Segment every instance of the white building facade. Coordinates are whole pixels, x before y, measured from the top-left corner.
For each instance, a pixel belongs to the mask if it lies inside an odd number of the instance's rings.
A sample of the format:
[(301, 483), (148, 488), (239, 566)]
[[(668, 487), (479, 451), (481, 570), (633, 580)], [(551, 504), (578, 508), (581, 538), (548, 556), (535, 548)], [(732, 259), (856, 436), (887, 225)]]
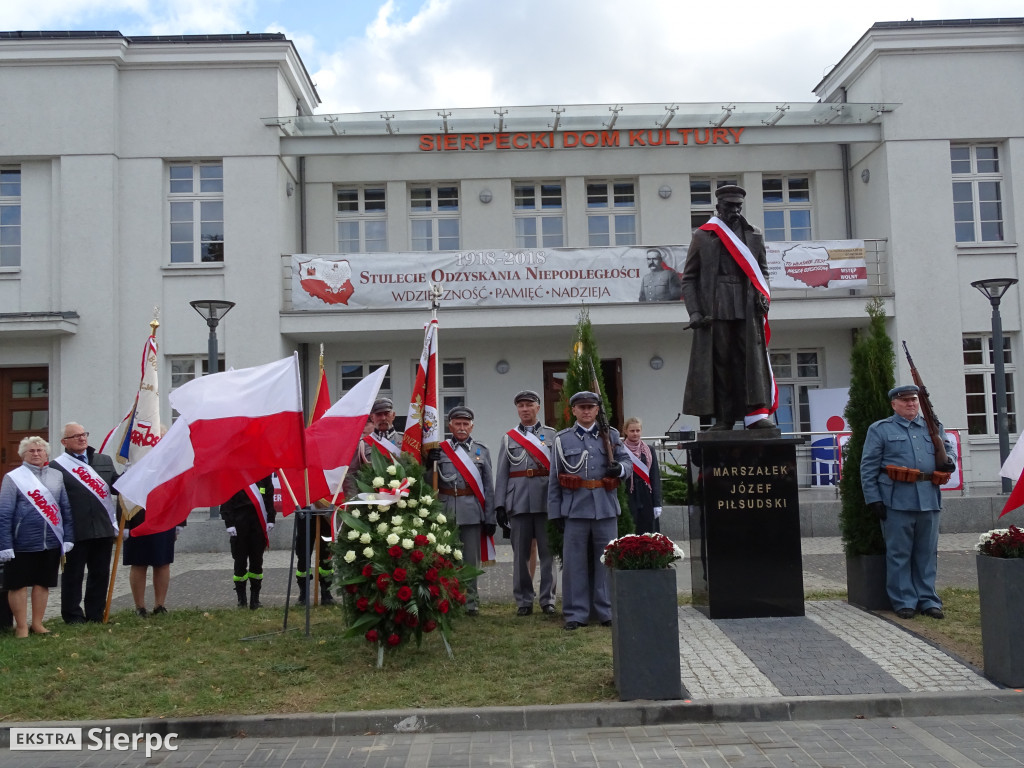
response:
[[(808, 391), (848, 387), (853, 334), (867, 325), (866, 302), (881, 296), (893, 339), (907, 341), (945, 425), (960, 430), (966, 486), (976, 492), (996, 487), (998, 468), (990, 305), (969, 283), (982, 278), (1019, 276), (1017, 236), (1024, 221), (1013, 202), (1024, 197), (1024, 114), (1024, 20), (875, 24), (816, 88), (819, 103), (544, 106), (317, 116), (317, 93), (292, 44), (280, 35), (132, 38), (110, 33), (0, 33), (0, 407), (4, 466), (12, 466), (19, 437), (43, 432), (55, 440), (64, 421), (80, 421), (97, 436), (113, 426), (130, 404), (138, 383), (138, 360), (155, 305), (160, 308), (161, 389), (165, 392), (204, 370), (208, 328), (188, 304), (197, 298), (236, 302), (217, 329), (224, 366), (245, 367), (299, 351), (309, 382), (315, 382), (320, 344), (333, 398), (381, 362), (392, 366), (385, 388), (403, 413), (429, 312), (425, 283), (438, 278), (447, 292), (440, 309), (443, 396), (476, 409), (476, 437), (492, 445), (515, 418), (512, 396), (524, 387), (542, 391), (550, 410), (569, 356), (579, 309), (588, 305), (617, 421), (637, 414), (648, 436), (698, 423), (680, 412), (689, 348), (683, 303), (636, 301), (651, 248), (677, 270), (693, 226), (708, 218), (716, 184), (736, 182), (748, 190), (745, 216), (772, 240), (863, 245), (857, 282), (793, 285), (773, 291), (771, 355), (785, 404), (780, 420), (787, 431), (809, 432)], [(1001, 302), (1011, 443), (1015, 438), (1022, 291), (1015, 285)], [(320, 301), (302, 291), (312, 268), (343, 270), (329, 289), (350, 282), (340, 300)], [(901, 355), (898, 379), (910, 380)]]

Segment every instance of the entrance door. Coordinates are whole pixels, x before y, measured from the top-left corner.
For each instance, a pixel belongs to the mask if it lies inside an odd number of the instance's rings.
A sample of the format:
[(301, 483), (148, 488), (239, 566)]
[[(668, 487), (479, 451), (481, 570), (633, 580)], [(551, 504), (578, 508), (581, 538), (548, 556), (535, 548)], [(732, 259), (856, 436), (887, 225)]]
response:
[(48, 367), (32, 368), (0, 368), (0, 468), (5, 473), (21, 465), (22, 461), (18, 454), (18, 445), (23, 438), (36, 435), (48, 440), (49, 425), (48, 378)]
[[(545, 361), (543, 365), (544, 389), (544, 422), (553, 427), (559, 422), (556, 408), (562, 393), (568, 366), (568, 361)], [(621, 432), (623, 419), (622, 408), (622, 371), (621, 358), (601, 360), (601, 368), (608, 401), (613, 412), (610, 420), (610, 424)], [(571, 414), (566, 414), (569, 423), (573, 423)]]

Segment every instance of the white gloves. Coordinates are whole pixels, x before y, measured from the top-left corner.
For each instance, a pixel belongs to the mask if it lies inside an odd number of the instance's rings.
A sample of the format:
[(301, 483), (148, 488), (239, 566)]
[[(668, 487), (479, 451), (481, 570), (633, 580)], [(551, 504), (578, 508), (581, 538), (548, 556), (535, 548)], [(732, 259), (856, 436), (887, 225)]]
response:
[(267, 531), (268, 533), (272, 531), (275, 527), (275, 523), (271, 522), (267, 522)]
[(654, 507), (653, 509), (654, 519), (658, 519), (662, 513), (662, 507)]
[(7, 549), (5, 550), (0, 550), (0, 563), (9, 562), (15, 558), (15, 551), (12, 549)]
[(67, 554), (73, 549), (74, 545), (72, 542), (63, 542), (63, 554)]
[(131, 532), (130, 529), (124, 528), (121, 534), (122, 541), (123, 540), (127, 540), (130, 536)]
[(231, 526), (226, 528), (226, 531), (229, 536), (230, 537), (234, 537), (237, 535), (237, 531), (235, 527)]

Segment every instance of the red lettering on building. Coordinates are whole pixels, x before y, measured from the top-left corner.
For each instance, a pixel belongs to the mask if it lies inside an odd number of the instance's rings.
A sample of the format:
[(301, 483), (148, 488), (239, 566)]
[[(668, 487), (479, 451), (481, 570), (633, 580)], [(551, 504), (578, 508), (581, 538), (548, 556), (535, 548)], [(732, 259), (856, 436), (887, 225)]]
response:
[(720, 141), (723, 143), (728, 143), (728, 130), (720, 127), (713, 130), (713, 136), (712, 143), (719, 143)]
[(476, 142), (476, 134), (462, 134), (460, 137), (460, 150), (471, 149), (477, 149)]
[(642, 130), (629, 130), (629, 146), (639, 145), (640, 146), (646, 146), (643, 136), (645, 132)]

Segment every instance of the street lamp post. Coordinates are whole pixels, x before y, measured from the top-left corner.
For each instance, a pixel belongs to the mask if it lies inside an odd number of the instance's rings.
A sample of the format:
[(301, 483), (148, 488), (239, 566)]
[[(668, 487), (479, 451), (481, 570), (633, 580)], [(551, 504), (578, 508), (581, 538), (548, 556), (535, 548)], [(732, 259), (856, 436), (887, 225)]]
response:
[[(194, 300), (189, 303), (206, 321), (209, 328), (208, 347), (208, 374), (218, 373), (218, 344), (216, 330), (221, 319), (235, 306), (234, 302), (223, 300)], [(213, 505), (210, 509), (210, 519), (219, 519), (219, 508)]]
[[(1009, 445), (1006, 386), (1002, 328), (1000, 310), (999, 310), (1001, 298), (1010, 287), (1019, 281), (1014, 278), (995, 278), (975, 281), (970, 283), (988, 298), (992, 307), (992, 353), (994, 362), (996, 393), (996, 424), (999, 442), (1000, 467), (1004, 464), (1009, 454)], [(1012, 491), (1012, 479), (1001, 476), (1001, 488), (1003, 493), (1008, 494)]]

